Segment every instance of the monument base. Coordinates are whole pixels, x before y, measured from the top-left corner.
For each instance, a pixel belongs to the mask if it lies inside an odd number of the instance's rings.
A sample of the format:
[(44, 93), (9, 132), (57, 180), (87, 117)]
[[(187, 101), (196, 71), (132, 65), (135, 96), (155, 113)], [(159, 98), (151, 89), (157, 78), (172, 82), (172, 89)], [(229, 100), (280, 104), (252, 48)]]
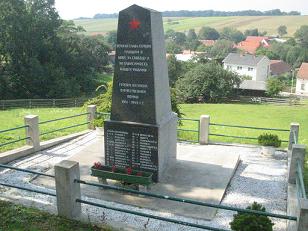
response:
[(166, 120), (157, 125), (139, 123), (122, 121), (114, 121), (110, 120), (105, 122), (104, 127), (104, 131), (105, 137), (104, 141), (105, 147), (105, 165), (125, 168), (129, 167), (135, 170), (139, 170), (153, 173), (153, 181), (156, 182), (160, 179), (169, 162), (176, 159), (176, 135), (177, 117), (175, 113), (171, 113)]

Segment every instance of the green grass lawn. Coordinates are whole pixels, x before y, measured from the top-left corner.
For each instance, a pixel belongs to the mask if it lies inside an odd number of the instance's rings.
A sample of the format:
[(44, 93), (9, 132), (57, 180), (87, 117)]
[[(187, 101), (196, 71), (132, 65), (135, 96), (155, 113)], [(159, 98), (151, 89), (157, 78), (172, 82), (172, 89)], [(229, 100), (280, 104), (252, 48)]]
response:
[[(83, 113), (85, 112), (85, 108), (37, 108), (35, 109), (15, 109), (0, 111), (0, 130), (3, 130), (24, 125), (24, 116), (32, 114), (33, 115), (38, 115), (40, 121), (44, 121)], [(60, 128), (82, 123), (86, 122), (86, 115), (81, 116), (73, 118), (44, 124), (40, 125), (40, 133), (42, 133)], [(10, 132), (0, 133), (0, 144), (8, 142), (25, 137), (25, 129), (18, 129)], [(43, 141), (47, 140), (61, 136), (67, 135), (72, 133), (82, 131), (86, 129), (87, 125), (81, 126), (68, 129), (44, 135), (39, 138)], [(6, 146), (0, 147), (0, 152), (6, 151), (18, 147), (25, 145), (25, 141), (20, 141), (20, 142)]]
[[(277, 34), (277, 28), (281, 25), (286, 25), (288, 33), (287, 36), (293, 36), (294, 32), (302, 25), (306, 25), (308, 20), (308, 16), (234, 16), (230, 17), (190, 17), (170, 18), (172, 22), (168, 22), (168, 18), (164, 18), (164, 27), (165, 31), (169, 29), (173, 29), (177, 31), (186, 31), (193, 28), (198, 31), (202, 26), (208, 26), (220, 30), (224, 27), (233, 27), (244, 32), (246, 29), (250, 29), (257, 28), (261, 31), (267, 31), (269, 35), (273, 35)], [(76, 20), (74, 21), (76, 25), (83, 26), (86, 30), (86, 34), (90, 35), (101, 34), (105, 34), (109, 31), (117, 29), (117, 19), (86, 19), (84, 20)]]
[(89, 224), (86, 224), (78, 221), (70, 220), (44, 212), (38, 210), (33, 208), (29, 208), (22, 206), (13, 204), (9, 202), (1, 201), (0, 199), (0, 231), (26, 231), (24, 230), (33, 231), (89, 231), (111, 231), (112, 229), (108, 227), (103, 228)]
[[(305, 144), (308, 148), (308, 106), (292, 106), (264, 105), (232, 104), (182, 104), (181, 109), (185, 115), (182, 117), (198, 119), (202, 115), (210, 115), (210, 119), (211, 123), (221, 123), (225, 124), (273, 128), (284, 128), (289, 129), (291, 122), (298, 122), (300, 125), (299, 138), (299, 144)], [(210, 133), (227, 134), (225, 135), (241, 136), (256, 137), (265, 131), (256, 130), (233, 128), (213, 126), (210, 126)], [(257, 141), (210, 136), (210, 141), (225, 142), (245, 143), (252, 144), (257, 144)], [(180, 131), (179, 136), (184, 139), (197, 140), (197, 133), (191, 132), (185, 132), (185, 135)], [(197, 130), (197, 122), (183, 121), (183, 125), (181, 128)], [(308, 190), (308, 153), (307, 151), (305, 165), (304, 178), (306, 187)], [(289, 134), (288, 132), (275, 132), (267, 131), (278, 135), (281, 139), (288, 140)], [(282, 146), (286, 147), (287, 143)]]
[[(304, 144), (308, 146), (308, 106), (291, 106), (261, 105), (239, 104), (181, 104), (181, 109), (185, 115), (183, 117), (188, 118), (199, 119), (200, 115), (211, 115), (211, 123), (220, 123), (234, 125), (239, 125), (272, 128), (278, 128), (289, 129), (291, 121), (300, 123), (299, 144)], [(23, 125), (23, 116), (33, 114), (40, 116), (40, 121), (48, 120), (77, 114), (85, 112), (85, 108), (40, 108), (38, 109), (16, 109), (0, 111), (0, 130), (2, 130)], [(235, 136), (256, 137), (266, 131), (257, 130), (210, 126), (210, 133), (229, 135)], [(44, 132), (68, 126), (86, 121), (86, 115), (80, 117), (58, 121), (46, 124), (40, 125), (40, 131)], [(0, 143), (8, 142), (12, 140), (24, 137), (25, 135), (24, 129), (14, 131), (0, 134)], [(49, 134), (41, 137), (42, 141), (76, 132), (81, 131), (86, 129), (86, 125), (69, 129)], [(258, 144), (255, 140), (240, 139), (210, 136), (210, 141)], [(192, 132), (179, 132), (179, 137), (191, 140), (198, 140), (198, 133)], [(197, 130), (197, 123), (193, 121), (183, 121), (181, 128), (188, 129)], [(0, 148), (0, 152), (4, 151), (24, 145), (25, 142), (20, 142), (13, 145), (5, 146)], [(282, 140), (288, 140), (289, 132), (275, 132), (267, 131), (278, 135)], [(306, 163), (305, 178), (308, 186), (308, 163)], [(286, 147), (286, 142), (282, 147)]]
[[(190, 118), (199, 119), (200, 115), (210, 115), (211, 119), (211, 123), (218, 123), (234, 125), (252, 126), (256, 127), (275, 128), (289, 129), (291, 121), (300, 123), (299, 143), (308, 145), (308, 106), (292, 106), (264, 105), (238, 104), (182, 104), (181, 107), (185, 117)], [(214, 133), (237, 136), (256, 137), (266, 131), (258, 130), (212, 126), (210, 128), (210, 133)], [(210, 140), (217, 141), (243, 143), (249, 143), (256, 144), (257, 141), (240, 139), (217, 137), (212, 136)], [(283, 132), (267, 131), (278, 135), (282, 140), (288, 140), (289, 134), (288, 132)], [(183, 121), (183, 128), (189, 128), (193, 129), (197, 128), (197, 123)], [(195, 139), (197, 135), (193, 137)]]

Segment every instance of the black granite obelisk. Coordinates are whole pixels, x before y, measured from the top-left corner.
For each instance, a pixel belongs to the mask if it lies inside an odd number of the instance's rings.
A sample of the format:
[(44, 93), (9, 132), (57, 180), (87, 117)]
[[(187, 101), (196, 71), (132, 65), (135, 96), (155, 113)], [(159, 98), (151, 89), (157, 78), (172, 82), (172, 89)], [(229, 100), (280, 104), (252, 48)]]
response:
[(171, 105), (163, 26), (161, 13), (156, 11), (140, 7), (141, 6), (133, 5), (119, 13), (118, 27), (113, 87), (111, 119), (105, 122), (105, 164), (110, 166), (129, 167), (140, 170), (153, 172), (153, 180), (157, 182), (161, 176), (169, 161), (176, 159), (176, 135), (177, 115), (171, 111)]

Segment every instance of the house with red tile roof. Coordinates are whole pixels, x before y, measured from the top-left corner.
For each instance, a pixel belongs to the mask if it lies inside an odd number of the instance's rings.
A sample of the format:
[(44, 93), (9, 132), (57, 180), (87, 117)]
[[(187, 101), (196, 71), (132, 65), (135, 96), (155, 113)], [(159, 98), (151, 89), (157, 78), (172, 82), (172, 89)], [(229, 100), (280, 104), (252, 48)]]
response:
[(287, 63), (282, 60), (270, 60), (270, 75), (273, 76), (278, 76), (287, 73), (291, 72), (292, 67)]
[(269, 42), (269, 38), (264, 36), (247, 36), (246, 40), (239, 43), (235, 46), (235, 47), (245, 52), (245, 53), (254, 54), (255, 54), (257, 49), (262, 46), (263, 47), (267, 48), (270, 46)]
[(296, 89), (296, 94), (300, 95), (304, 95), (308, 96), (308, 63), (302, 63), (300, 68), (299, 69), (297, 74)]

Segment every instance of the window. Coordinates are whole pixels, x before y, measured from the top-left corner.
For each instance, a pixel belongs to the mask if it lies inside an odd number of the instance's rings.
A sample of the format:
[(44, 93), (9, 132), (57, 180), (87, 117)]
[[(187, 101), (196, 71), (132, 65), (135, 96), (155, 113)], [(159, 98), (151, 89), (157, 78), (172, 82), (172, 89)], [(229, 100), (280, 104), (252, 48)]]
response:
[(254, 69), (255, 68), (249, 67), (248, 66), (248, 71), (253, 71)]
[(230, 70), (231, 69), (231, 65), (227, 65), (227, 70)]
[(305, 84), (301, 84), (301, 90), (305, 90)]
[(237, 66), (237, 70), (242, 70), (242, 66)]

